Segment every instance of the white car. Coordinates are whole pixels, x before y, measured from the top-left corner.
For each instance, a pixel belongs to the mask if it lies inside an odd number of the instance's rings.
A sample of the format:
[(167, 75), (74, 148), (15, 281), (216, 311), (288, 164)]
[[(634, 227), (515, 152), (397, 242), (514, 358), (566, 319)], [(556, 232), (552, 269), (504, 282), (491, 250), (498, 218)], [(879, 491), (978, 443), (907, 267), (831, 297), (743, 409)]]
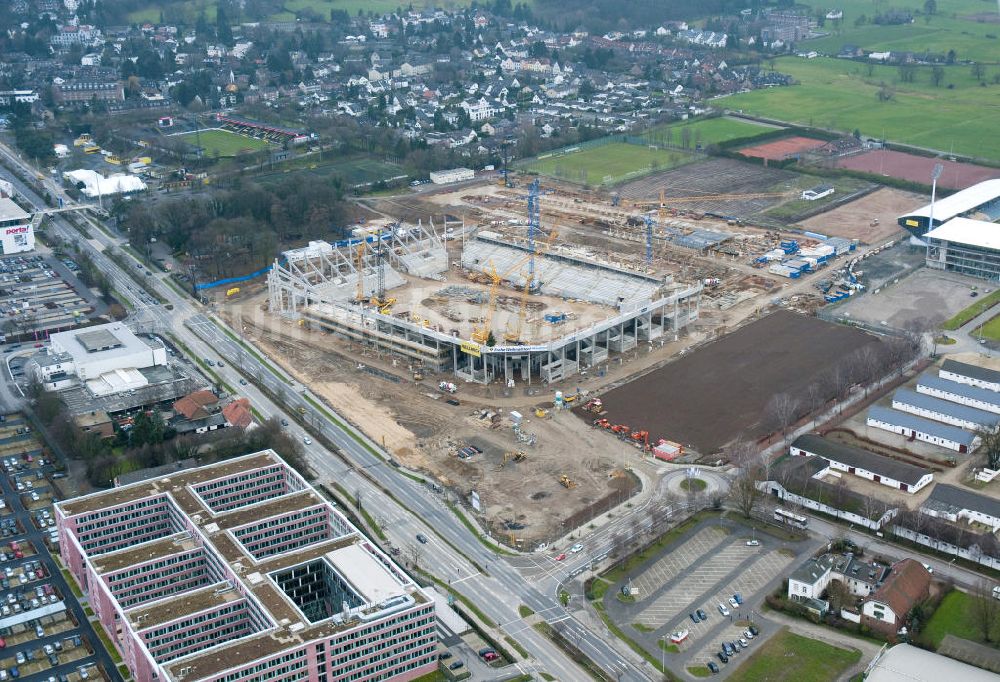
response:
[(717, 607), (720, 613), (725, 617), (730, 616), (730, 612), (723, 603), (720, 602)]
[(583, 545), (579, 543), (573, 545), (570, 549), (571, 554), (572, 553), (577, 553), (583, 550)]
[(729, 603), (733, 609), (738, 609), (739, 605), (737, 601), (736, 601), (734, 597), (731, 597), (728, 599)]
[(307, 436), (303, 436), (303, 441), (305, 445), (311, 445), (312, 441), (310, 437)]
[(755, 539), (750, 540), (746, 541), (746, 545), (749, 546), (759, 546), (760, 542)]

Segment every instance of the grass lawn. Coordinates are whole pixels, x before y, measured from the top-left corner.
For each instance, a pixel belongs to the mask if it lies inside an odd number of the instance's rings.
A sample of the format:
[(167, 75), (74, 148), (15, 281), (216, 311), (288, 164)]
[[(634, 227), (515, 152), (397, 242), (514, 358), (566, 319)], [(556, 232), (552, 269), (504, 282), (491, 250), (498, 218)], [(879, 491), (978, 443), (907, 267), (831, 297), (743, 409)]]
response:
[(319, 178), (326, 178), (336, 175), (342, 177), (345, 185), (349, 187), (376, 182), (406, 175), (400, 166), (365, 157), (346, 159), (342, 157), (328, 161), (318, 161), (313, 157), (301, 157), (275, 167), (274, 171), (262, 173), (258, 179), (264, 183), (280, 182), (288, 178), (291, 173), (309, 174)]
[[(959, 312), (954, 316), (942, 324), (942, 329), (952, 331), (956, 330), (991, 308), (1000, 303), (1000, 288), (987, 295), (979, 297), (974, 303)], [(986, 328), (997, 322), (997, 318), (993, 318), (984, 325), (984, 336), (987, 332)], [(999, 329), (994, 333), (1000, 333)], [(992, 338), (1000, 338), (1000, 337), (989, 337)]]
[(273, 147), (269, 142), (219, 129), (215, 129), (193, 133), (186, 133), (176, 136), (195, 147), (200, 144), (204, 156), (211, 157), (229, 157), (234, 156), (243, 151), (256, 151)]
[(773, 130), (773, 128), (741, 120), (725, 117), (716, 117), (657, 126), (643, 133), (642, 137), (652, 142), (681, 146), (685, 129), (690, 131), (690, 147), (694, 148), (698, 145), (705, 146), (736, 139), (753, 137)]
[[(874, 66), (869, 77), (868, 66), (850, 61), (827, 58), (807, 59), (788, 57), (775, 60), (775, 69), (796, 79), (797, 85), (758, 90), (716, 100), (714, 105), (776, 119), (849, 132), (858, 129), (864, 134), (876, 137), (885, 136), (888, 140), (1000, 161), (1000, 137), (984, 134), (994, 128), (1000, 114), (1000, 85), (981, 86), (972, 77), (968, 65), (946, 66), (944, 80), (939, 88), (930, 84), (930, 66), (918, 66), (914, 83), (900, 83), (898, 68), (890, 66)], [(895, 90), (892, 100), (881, 103), (876, 96), (884, 82)], [(986, 74), (989, 79), (999, 67), (989, 67)]]
[(680, 483), (680, 489), (691, 492), (699, 492), (704, 490), (707, 486), (706, 482), (702, 479), (698, 478), (687, 478)]
[[(950, 0), (938, 3), (939, 13), (926, 21), (922, 15), (924, 0), (895, 0), (890, 4), (894, 8), (914, 10), (921, 13), (911, 25), (881, 26), (868, 23), (855, 28), (854, 23), (859, 16), (873, 17), (874, 9), (871, 0), (843, 0), (835, 5), (844, 12), (844, 18), (838, 27), (829, 21), (822, 30), (829, 32), (830, 36), (800, 43), (803, 50), (815, 50), (821, 53), (836, 54), (844, 44), (856, 45), (866, 50), (879, 51), (911, 51), (921, 54), (928, 49), (931, 53), (944, 54), (954, 48), (958, 58), (995, 62), (999, 47), (996, 39), (988, 38), (987, 34), (998, 35), (997, 24), (981, 23), (966, 17), (979, 13), (996, 13), (996, 4), (975, 0)], [(827, 10), (826, 4), (811, 3), (817, 9)]]
[(780, 633), (770, 639), (736, 670), (729, 678), (733, 682), (767, 682), (794, 681), (824, 682), (836, 680), (862, 657), (860, 651), (837, 648), (821, 641), (800, 636), (783, 629)]
[(947, 634), (981, 643), (981, 631), (975, 621), (975, 609), (973, 603), (973, 597), (956, 589), (947, 594), (926, 625), (921, 636), (937, 648)]
[(694, 156), (678, 150), (663, 150), (622, 143), (612, 143), (601, 146), (532, 160), (525, 165), (526, 170), (562, 179), (589, 185), (610, 185), (651, 172), (670, 169), (694, 160)]
[[(331, 9), (346, 11), (351, 16), (357, 15), (359, 10), (367, 13), (380, 14), (396, 12), (397, 8), (411, 6), (416, 9), (440, 6), (431, 0), (416, 0), (402, 4), (397, 0), (283, 0), (283, 11), (269, 17), (273, 21), (295, 21), (296, 13), (305, 10), (311, 10), (319, 15), (324, 21), (329, 21)], [(471, 0), (453, 0), (445, 6), (461, 7), (471, 5)]]

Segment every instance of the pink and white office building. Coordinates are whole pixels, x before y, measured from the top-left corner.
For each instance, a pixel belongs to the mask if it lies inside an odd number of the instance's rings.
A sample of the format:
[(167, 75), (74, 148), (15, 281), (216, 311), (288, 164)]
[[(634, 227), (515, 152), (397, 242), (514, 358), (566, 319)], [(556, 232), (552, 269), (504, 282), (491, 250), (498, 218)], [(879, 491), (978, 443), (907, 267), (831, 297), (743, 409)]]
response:
[(160, 680), (183, 681), (241, 682), (412, 680), (437, 669), (434, 600), (273, 451), (262, 452), (58, 503), (55, 508), (63, 560), (89, 596), (90, 603), (137, 682)]

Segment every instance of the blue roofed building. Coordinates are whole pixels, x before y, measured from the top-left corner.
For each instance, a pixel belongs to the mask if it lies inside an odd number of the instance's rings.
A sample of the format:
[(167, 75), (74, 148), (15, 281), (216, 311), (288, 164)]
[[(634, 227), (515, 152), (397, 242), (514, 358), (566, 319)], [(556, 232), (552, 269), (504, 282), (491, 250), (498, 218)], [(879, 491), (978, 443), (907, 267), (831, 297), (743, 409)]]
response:
[(986, 411), (1000, 414), (1000, 393), (979, 387), (944, 379), (932, 373), (925, 373), (919, 377), (916, 387), (917, 392)]
[(981, 429), (995, 429), (1000, 422), (1000, 414), (995, 413), (903, 388), (899, 388), (893, 395), (892, 407), (897, 410), (906, 412), (962, 428), (974, 430)]
[(896, 433), (908, 438), (923, 441), (962, 453), (973, 452), (980, 444), (980, 439), (972, 433), (960, 428), (889, 408), (873, 405), (868, 412), (866, 425)]

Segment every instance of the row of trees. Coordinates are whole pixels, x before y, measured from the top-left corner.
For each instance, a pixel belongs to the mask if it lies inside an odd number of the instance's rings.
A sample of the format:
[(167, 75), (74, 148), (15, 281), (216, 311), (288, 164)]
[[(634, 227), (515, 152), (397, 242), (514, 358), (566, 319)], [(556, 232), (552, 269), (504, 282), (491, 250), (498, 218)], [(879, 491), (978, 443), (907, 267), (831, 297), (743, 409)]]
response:
[(179, 436), (164, 423), (162, 414), (156, 409), (135, 413), (132, 428), (117, 430), (113, 438), (103, 438), (97, 433), (81, 433), (74, 423), (72, 417), (58, 396), (35, 383), (29, 387), (28, 395), (32, 402), (35, 415), (45, 427), (56, 448), (64, 455), (85, 462), (88, 482), (95, 487), (107, 487), (113, 484), (115, 477), (130, 471), (196, 458), (200, 464), (208, 464), (266, 449), (272, 448), (303, 474), (308, 472), (299, 444), (281, 426), (277, 419), (270, 419), (253, 430), (223, 429), (201, 434)]

